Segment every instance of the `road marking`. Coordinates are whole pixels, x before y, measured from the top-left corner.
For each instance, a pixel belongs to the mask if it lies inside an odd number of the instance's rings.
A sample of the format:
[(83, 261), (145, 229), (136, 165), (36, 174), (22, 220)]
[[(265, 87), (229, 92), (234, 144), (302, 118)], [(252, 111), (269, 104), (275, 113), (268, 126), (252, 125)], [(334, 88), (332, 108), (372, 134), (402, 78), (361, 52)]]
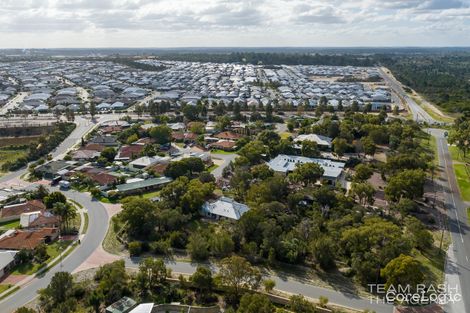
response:
[(467, 263), (469, 261), (468, 258), (468, 256), (466, 256)]

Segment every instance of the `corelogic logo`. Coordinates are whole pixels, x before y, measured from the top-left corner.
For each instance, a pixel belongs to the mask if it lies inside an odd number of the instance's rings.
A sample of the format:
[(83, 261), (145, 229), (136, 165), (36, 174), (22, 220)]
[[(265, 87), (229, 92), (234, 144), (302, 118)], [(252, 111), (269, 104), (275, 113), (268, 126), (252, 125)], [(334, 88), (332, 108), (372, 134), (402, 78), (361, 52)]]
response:
[(458, 302), (462, 301), (462, 296), (457, 285), (454, 287), (447, 284), (431, 285), (417, 284), (419, 285), (392, 285), (388, 286), (385, 284), (368, 284), (370, 293), (376, 294), (380, 297), (370, 297), (371, 303), (376, 303), (399, 304), (412, 306), (417, 305), (437, 304), (444, 305), (450, 303)]

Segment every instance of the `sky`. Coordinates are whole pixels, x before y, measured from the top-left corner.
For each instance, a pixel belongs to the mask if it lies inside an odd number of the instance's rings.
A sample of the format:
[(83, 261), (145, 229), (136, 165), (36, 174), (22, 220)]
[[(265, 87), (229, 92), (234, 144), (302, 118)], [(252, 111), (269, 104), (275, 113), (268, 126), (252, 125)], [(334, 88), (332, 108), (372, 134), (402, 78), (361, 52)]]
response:
[(0, 48), (151, 47), (313, 47), (395, 46), (470, 46), (470, 0), (260, 0), (254, 1), (202, 0), (0, 0)]

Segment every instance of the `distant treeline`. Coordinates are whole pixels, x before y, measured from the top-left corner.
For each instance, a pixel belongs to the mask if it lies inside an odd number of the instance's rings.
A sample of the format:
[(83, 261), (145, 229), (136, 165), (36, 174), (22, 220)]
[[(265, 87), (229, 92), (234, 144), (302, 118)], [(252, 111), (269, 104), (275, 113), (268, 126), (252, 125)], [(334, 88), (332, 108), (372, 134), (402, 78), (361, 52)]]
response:
[(348, 65), (357, 66), (374, 66), (375, 60), (369, 56), (346, 54), (322, 54), (314, 53), (310, 54), (306, 53), (268, 53), (246, 52), (234, 52), (232, 53), (170, 53), (161, 55), (160, 58), (164, 60), (202, 62), (229, 63), (243, 63), (252, 64), (275, 65), (281, 64), (290, 65), (297, 65), (301, 64), (308, 65), (327, 65), (344, 66)]
[(403, 56), (376, 56), (378, 63), (382, 64), (389, 68), (397, 78), (403, 83), (425, 96), (426, 99), (450, 112), (457, 112), (470, 111), (470, 53), (461, 53), (459, 54), (425, 55)]

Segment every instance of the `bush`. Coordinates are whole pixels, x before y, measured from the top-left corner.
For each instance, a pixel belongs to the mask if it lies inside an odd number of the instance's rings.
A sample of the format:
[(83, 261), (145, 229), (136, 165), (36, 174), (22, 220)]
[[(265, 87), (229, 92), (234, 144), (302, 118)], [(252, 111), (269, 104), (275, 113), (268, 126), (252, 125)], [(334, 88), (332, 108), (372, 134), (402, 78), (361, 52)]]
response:
[(142, 250), (142, 246), (141, 242), (135, 241), (128, 243), (128, 249), (131, 256), (138, 256), (141, 254)]
[(158, 241), (152, 242), (150, 246), (152, 252), (156, 254), (167, 255), (170, 253), (170, 244), (168, 240), (160, 240)]

